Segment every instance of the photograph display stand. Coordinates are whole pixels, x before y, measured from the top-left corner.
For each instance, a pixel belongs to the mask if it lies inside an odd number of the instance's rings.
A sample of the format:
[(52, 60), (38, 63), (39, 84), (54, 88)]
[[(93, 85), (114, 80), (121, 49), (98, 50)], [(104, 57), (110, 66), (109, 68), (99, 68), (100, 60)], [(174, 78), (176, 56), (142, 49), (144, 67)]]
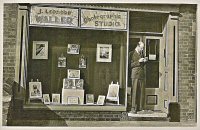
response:
[(108, 92), (106, 98), (108, 101), (112, 101), (117, 102), (117, 105), (119, 105), (119, 85), (117, 81), (117, 84), (113, 84), (113, 82), (111, 82), (110, 86), (109, 84)]

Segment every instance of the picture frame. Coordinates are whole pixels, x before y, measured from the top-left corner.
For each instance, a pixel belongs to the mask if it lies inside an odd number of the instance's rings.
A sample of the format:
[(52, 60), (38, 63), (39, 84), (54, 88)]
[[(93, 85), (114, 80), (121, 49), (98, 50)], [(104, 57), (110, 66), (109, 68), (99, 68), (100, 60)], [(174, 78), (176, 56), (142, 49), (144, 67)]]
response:
[(60, 94), (52, 94), (52, 103), (55, 104), (60, 104)]
[(80, 79), (80, 70), (72, 69), (68, 69), (68, 79)]
[(50, 104), (50, 99), (49, 94), (43, 94), (43, 100), (44, 104)]
[(86, 94), (86, 104), (94, 104), (94, 94)]
[(84, 84), (84, 80), (82, 79), (75, 79), (75, 85), (76, 89), (83, 89)]
[(98, 98), (97, 103), (95, 104), (100, 105), (104, 105), (105, 100), (105, 96), (103, 95), (99, 95)]
[(63, 81), (63, 89), (71, 89), (76, 88), (75, 84), (75, 80), (73, 79), (64, 78)]
[(97, 48), (96, 59), (97, 62), (111, 62), (112, 60), (112, 44), (97, 44)]
[(33, 48), (32, 55), (32, 59), (48, 59), (48, 41), (33, 41)]
[(78, 105), (79, 103), (79, 97), (77, 96), (71, 96), (67, 97), (67, 104), (70, 105)]
[(84, 56), (83, 54), (79, 59), (79, 68), (87, 68), (87, 60)]
[(60, 68), (64, 67), (62, 68), (66, 67), (66, 57), (58, 57), (58, 67)]
[(41, 82), (29, 82), (29, 98), (32, 99), (42, 98), (42, 87)]
[(79, 54), (80, 46), (79, 44), (68, 44), (67, 53), (68, 54)]

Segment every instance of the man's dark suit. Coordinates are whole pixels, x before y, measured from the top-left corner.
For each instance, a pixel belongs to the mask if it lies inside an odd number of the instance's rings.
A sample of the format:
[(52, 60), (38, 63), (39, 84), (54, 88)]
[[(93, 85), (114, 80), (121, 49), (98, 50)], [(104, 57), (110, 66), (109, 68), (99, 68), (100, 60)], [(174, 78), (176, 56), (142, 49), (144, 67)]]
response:
[(131, 71), (132, 87), (131, 92), (132, 104), (132, 108), (137, 109), (136, 99), (136, 95), (138, 91), (138, 87), (139, 87), (141, 91), (139, 92), (141, 92), (139, 96), (140, 96), (140, 103), (138, 104), (139, 106), (139, 110), (143, 110), (144, 108), (145, 93), (144, 82), (143, 84), (144, 76), (144, 63), (139, 62), (140, 57), (141, 58), (144, 58), (143, 52), (142, 54), (138, 54), (138, 53), (135, 49), (133, 53), (132, 51), (130, 54), (130, 63)]

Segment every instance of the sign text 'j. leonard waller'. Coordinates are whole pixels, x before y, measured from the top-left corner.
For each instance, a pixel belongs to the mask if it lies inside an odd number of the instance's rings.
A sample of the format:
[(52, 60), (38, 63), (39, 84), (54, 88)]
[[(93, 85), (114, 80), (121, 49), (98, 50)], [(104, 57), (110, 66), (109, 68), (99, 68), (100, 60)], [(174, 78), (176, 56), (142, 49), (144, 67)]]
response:
[(65, 26), (78, 27), (78, 9), (65, 8), (47, 7), (32, 6), (31, 9), (30, 20), (30, 24), (33, 25), (40, 25), (57, 26)]
[(118, 29), (123, 30), (127, 29), (127, 12), (115, 11), (110, 11), (96, 10), (92, 10), (82, 9), (81, 12), (81, 27), (95, 28), (108, 29)]

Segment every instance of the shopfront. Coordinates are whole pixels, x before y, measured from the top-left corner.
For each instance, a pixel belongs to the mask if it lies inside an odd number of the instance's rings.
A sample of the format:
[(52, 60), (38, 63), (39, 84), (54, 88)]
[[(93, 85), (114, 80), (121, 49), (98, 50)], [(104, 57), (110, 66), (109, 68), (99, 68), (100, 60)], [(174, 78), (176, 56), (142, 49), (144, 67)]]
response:
[[(145, 67), (145, 110), (158, 111), (168, 114), (168, 104), (171, 102), (177, 102), (177, 60), (177, 49), (178, 37), (177, 33), (178, 27), (178, 13), (166, 11), (158, 11), (138, 10), (123, 8), (111, 8), (94, 6), (74, 5), (42, 5), (32, 4), (27, 6), (21, 6), (19, 10), (18, 21), (18, 27), (21, 28), (18, 32), (16, 73), (15, 80), (26, 90), (24, 106), (25, 109), (39, 109), (43, 103), (45, 104), (44, 107), (54, 111), (58, 110), (77, 111), (112, 111), (125, 112), (129, 110), (130, 95), (129, 97), (131, 83), (129, 65), (128, 65), (130, 51), (133, 51), (139, 41), (145, 42), (145, 54), (149, 60)], [(108, 103), (107, 99), (111, 82), (116, 86), (114, 89), (114, 100)], [(105, 98), (104, 103), (98, 103), (100, 98)], [(57, 94), (59, 102), (52, 101)], [(42, 102), (45, 95), (48, 101)], [(36, 87), (39, 94), (34, 93)], [(92, 97), (89, 101), (88, 102), (88, 97)]]

